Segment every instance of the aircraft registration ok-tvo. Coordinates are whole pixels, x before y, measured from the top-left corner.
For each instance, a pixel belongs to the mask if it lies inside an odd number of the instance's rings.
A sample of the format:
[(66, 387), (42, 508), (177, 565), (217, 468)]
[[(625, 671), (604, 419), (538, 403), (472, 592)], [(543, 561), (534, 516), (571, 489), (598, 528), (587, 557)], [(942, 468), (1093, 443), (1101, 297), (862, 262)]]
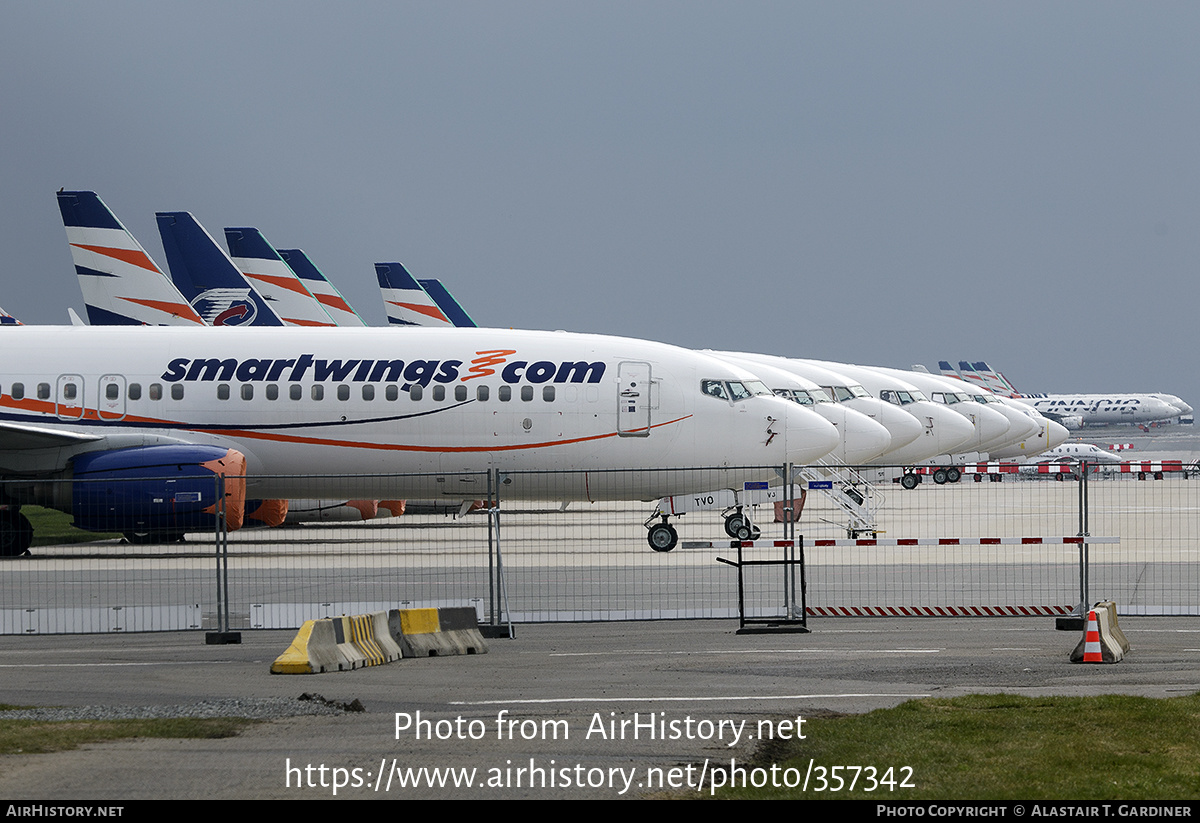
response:
[[(213, 527), (218, 502), (213, 474), (226, 475), (226, 518), (235, 527), (242, 495), (269, 498), (378, 494), (377, 474), (423, 473), (396, 479), (395, 497), (486, 497), (485, 470), (511, 470), (502, 492), (505, 499), (642, 500), (766, 479), (760, 467), (811, 463), (840, 442), (835, 427), (801, 405), (775, 397), (745, 369), (667, 344), (600, 335), (488, 329), (368, 329), (128, 327), (16, 327), (4, 330), (9, 351), (20, 351), (0, 373), (0, 475), (6, 509), (0, 513), (0, 554), (21, 554), (29, 547), (33, 529), (18, 508), (26, 502), (73, 512), (77, 526), (95, 531), (173, 534)], [(673, 530), (659, 523), (652, 546), (662, 551), (674, 547)], [(717, 467), (717, 471), (652, 471), (661, 467)], [(715, 382), (727, 386), (722, 400), (709, 390)]]

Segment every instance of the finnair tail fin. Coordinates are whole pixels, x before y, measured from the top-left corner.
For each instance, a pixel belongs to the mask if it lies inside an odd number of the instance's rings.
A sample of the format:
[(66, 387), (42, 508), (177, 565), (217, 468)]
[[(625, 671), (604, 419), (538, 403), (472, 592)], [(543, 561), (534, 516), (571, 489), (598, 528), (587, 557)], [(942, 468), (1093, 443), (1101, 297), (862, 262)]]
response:
[(89, 319), (93, 325), (204, 325), (204, 321), (139, 244), (95, 193), (90, 191), (59, 191), (57, 198)]
[(419, 279), (418, 283), (434, 301), (455, 327), (477, 327), (477, 323), (471, 318), (440, 280), (434, 279)]
[(174, 283), (209, 325), (254, 325), (281, 326), (283, 322), (276, 313), (251, 286), (227, 254), (189, 212), (165, 212), (155, 214)]
[(303, 326), (335, 326), (334, 321), (270, 243), (265, 238), (256, 227), (225, 228), (224, 232), (232, 261), (258, 293), (270, 304), (286, 325)]
[(450, 320), (404, 267), (398, 262), (392, 263), (376, 263), (375, 266), (389, 323), (399, 325), (432, 326), (450, 326)]
[(301, 249), (278, 249), (278, 253), (338, 326), (366, 326), (366, 324), (335, 287)]

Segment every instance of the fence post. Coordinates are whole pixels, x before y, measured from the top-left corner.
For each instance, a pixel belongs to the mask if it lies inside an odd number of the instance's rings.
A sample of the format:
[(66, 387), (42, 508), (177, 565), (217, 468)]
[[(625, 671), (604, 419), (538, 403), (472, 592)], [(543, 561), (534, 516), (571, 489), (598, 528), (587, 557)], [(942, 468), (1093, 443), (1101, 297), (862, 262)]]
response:
[(216, 494), (215, 506), (216, 514), (216, 522), (214, 534), (214, 543), (216, 563), (216, 613), (218, 625), (217, 631), (206, 633), (206, 645), (241, 644), (241, 634), (230, 630), (230, 620), (228, 582), (228, 543), (225, 478), (224, 474), (216, 474), (214, 478)]
[[(500, 540), (500, 502), (499, 495), (501, 484), (500, 471), (496, 469), (488, 469), (488, 549), (490, 621), (486, 633), (486, 637), (514, 637), (505, 581)], [(505, 616), (506, 631), (500, 627), (500, 615), (502, 611)]]
[(1078, 609), (1078, 613), (1081, 618), (1086, 617), (1090, 602), (1088, 588), (1089, 566), (1089, 548), (1087, 539), (1089, 535), (1088, 462), (1083, 460), (1080, 464), (1079, 503), (1079, 527), (1078, 536), (1084, 538), (1080, 545), (1080, 603)]

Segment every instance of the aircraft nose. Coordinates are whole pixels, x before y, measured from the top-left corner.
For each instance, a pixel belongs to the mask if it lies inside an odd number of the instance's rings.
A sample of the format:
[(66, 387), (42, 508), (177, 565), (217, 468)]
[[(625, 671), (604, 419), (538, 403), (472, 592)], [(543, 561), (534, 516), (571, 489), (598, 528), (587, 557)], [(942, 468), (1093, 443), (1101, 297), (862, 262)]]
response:
[(924, 430), (921, 424), (915, 417), (899, 407), (879, 399), (856, 398), (852, 403), (854, 409), (864, 414), (887, 430), (890, 436), (890, 443), (886, 449), (895, 450), (908, 445), (918, 439)]
[(845, 421), (843, 430), (844, 452), (844, 461), (849, 465), (858, 465), (882, 454), (890, 448), (892, 441), (891, 435), (886, 427), (867, 416), (852, 409), (842, 407), (845, 414)]
[(939, 453), (951, 453), (973, 440), (975, 436), (975, 428), (972, 422), (962, 415), (946, 407), (936, 403), (928, 403), (924, 410)]
[(1047, 430), (1045, 437), (1048, 448), (1054, 448), (1066, 442), (1070, 438), (1070, 433), (1068, 429), (1055, 421), (1047, 420), (1046, 425)]
[(809, 464), (828, 454), (841, 444), (841, 436), (836, 427), (819, 415), (807, 408), (788, 402), (786, 412), (787, 460), (792, 463), (804, 465)]
[(1003, 438), (1009, 431), (1012, 426), (1004, 415), (981, 404), (968, 404), (973, 407), (969, 410), (968, 414), (974, 417), (974, 421), (980, 444), (985, 443)]

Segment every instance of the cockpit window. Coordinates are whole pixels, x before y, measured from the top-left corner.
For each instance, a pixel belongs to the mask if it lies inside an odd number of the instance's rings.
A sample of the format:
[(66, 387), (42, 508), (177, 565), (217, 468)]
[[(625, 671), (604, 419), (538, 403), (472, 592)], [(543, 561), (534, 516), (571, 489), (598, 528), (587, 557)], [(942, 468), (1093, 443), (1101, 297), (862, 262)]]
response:
[(879, 395), (880, 399), (890, 403), (903, 406), (917, 401), (911, 392), (900, 390), (882, 390)]
[(728, 385), (731, 395), (734, 400), (743, 400), (753, 396), (754, 392), (747, 388), (746, 385), (738, 381), (730, 381)]
[(769, 395), (773, 393), (760, 381), (755, 380), (739, 381), (702, 380), (701, 384), (702, 392), (707, 395), (727, 400), (740, 401), (758, 395)]
[(854, 385), (849, 387), (850, 392), (857, 398), (872, 397), (862, 385)]

